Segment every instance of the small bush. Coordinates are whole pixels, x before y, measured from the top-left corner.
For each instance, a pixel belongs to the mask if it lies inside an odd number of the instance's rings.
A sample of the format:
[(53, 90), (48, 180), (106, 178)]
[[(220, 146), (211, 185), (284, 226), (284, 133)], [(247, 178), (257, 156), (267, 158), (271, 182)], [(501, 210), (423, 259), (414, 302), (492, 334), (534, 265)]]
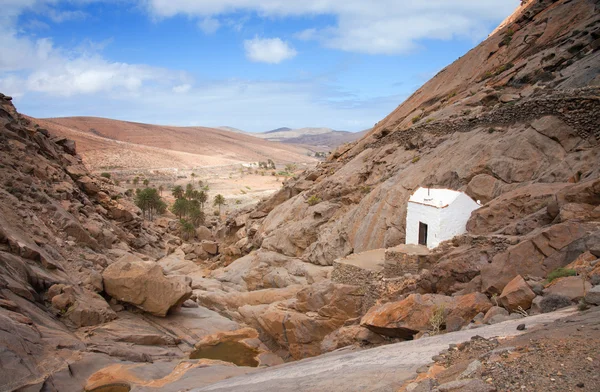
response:
[(421, 116), (416, 116), (412, 118), (411, 121), (414, 125), (415, 124), (421, 119)]
[(495, 132), (496, 130), (495, 128), (491, 127), (488, 129), (488, 133), (491, 134)]
[(420, 156), (416, 156), (410, 161), (414, 164), (420, 161), (421, 157)]
[(311, 197), (307, 199), (307, 203), (309, 206), (313, 206), (321, 202), (322, 200), (321, 198), (316, 195), (312, 195)]
[(101, 172), (101, 177), (103, 177), (109, 179), (111, 178), (111, 174), (107, 172), (103, 172), (102, 174)]
[(367, 194), (371, 192), (371, 187), (367, 185), (364, 185), (363, 187), (362, 185), (360, 189), (363, 194)]
[(584, 298), (581, 298), (578, 304), (578, 310), (580, 311), (584, 311), (589, 309), (590, 307), (590, 305), (586, 302)]
[(554, 280), (562, 277), (575, 276), (578, 274), (575, 270), (571, 269), (562, 268), (558, 268), (550, 273), (549, 275), (548, 273), (547, 279), (546, 279), (548, 283), (552, 282)]
[(436, 306), (429, 320), (429, 323), (431, 327), (431, 335), (435, 335), (439, 334), (445, 324), (445, 306), (441, 305), (442, 306)]
[(428, 118), (426, 121), (426, 123), (430, 123), (434, 121), (434, 119), (432, 118)]

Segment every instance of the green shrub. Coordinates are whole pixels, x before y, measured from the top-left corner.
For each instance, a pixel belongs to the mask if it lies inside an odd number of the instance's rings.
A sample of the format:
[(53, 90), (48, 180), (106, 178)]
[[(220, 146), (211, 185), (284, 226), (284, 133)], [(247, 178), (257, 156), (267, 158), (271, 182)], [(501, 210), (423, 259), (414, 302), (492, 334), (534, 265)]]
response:
[(549, 273), (546, 279), (548, 283), (552, 282), (554, 280), (563, 277), (574, 276), (578, 275), (576, 271), (572, 269), (563, 268), (559, 268)]
[(411, 161), (413, 164), (418, 162), (419, 160), (420, 162), (421, 157), (419, 156), (415, 156)]
[(421, 119), (421, 116), (416, 116), (412, 118), (411, 121), (414, 125), (415, 124)]
[(309, 206), (313, 206), (321, 202), (322, 201), (321, 198), (316, 195), (312, 195), (311, 197), (307, 199), (307, 204), (309, 204)]
[(111, 178), (111, 174), (107, 172), (104, 172), (100, 174), (102, 178), (103, 177), (109, 179)]

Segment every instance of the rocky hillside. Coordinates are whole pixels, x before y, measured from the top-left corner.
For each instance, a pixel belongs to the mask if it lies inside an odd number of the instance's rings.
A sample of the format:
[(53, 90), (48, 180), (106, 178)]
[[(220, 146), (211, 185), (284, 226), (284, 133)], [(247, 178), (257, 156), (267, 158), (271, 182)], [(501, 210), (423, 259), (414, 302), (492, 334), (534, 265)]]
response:
[[(51, 137), (48, 131), (16, 112), (10, 98), (0, 94), (0, 283), (0, 391), (81, 391), (92, 373), (110, 364), (162, 361), (168, 369), (171, 364), (170, 359), (188, 358), (199, 339), (214, 333), (241, 329), (240, 325), (187, 300), (192, 295), (193, 271), (188, 269), (185, 276), (160, 265), (155, 260), (166, 256), (165, 246), (177, 247), (183, 241), (170, 233), (168, 220), (155, 224), (142, 219), (141, 212), (121, 188), (114, 186), (110, 180), (90, 174), (77, 154), (74, 141), (59, 137)], [(222, 377), (246, 372), (222, 366)], [(258, 355), (266, 351), (254, 340), (252, 352)], [(204, 247), (211, 253), (217, 246), (209, 241)], [(247, 331), (238, 338), (252, 338), (254, 332)], [(205, 238), (211, 238), (210, 231), (204, 227)], [(260, 363), (272, 363), (273, 359), (263, 358)], [(203, 251), (204, 259), (210, 255)]]
[[(256, 207), (231, 217), (218, 235), (239, 254), (258, 249), (211, 276), (246, 291), (294, 284), (294, 266), (308, 264), (331, 270), (332, 287), (314, 285), (286, 301), (227, 309), (240, 316), (297, 359), (353, 343), (377, 344), (382, 335), (389, 339), (419, 336), (429, 330), (434, 309), (444, 307), (448, 331), (466, 327), (476, 317), (513, 317), (519, 305), (526, 311), (543, 300), (545, 312), (553, 307), (548, 295), (562, 295), (561, 306), (577, 301), (600, 279), (597, 259), (600, 255), (600, 126), (599, 4), (593, 0), (528, 1), (495, 34), (434, 77), (360, 141), (337, 150), (326, 162), (286, 183), (282, 190)], [(397, 263), (392, 247), (405, 243), (406, 201), (419, 186), (440, 187), (463, 191), (484, 205), (470, 216), (467, 235), (460, 236), (418, 259), (416, 268), (399, 268), (407, 273), (386, 275), (388, 262)], [(566, 278), (552, 287), (545, 277), (563, 266), (584, 275)], [(371, 250), (357, 259), (370, 267), (342, 269), (338, 261), (346, 256)], [(512, 292), (527, 292), (524, 303), (497, 302)], [(368, 264), (380, 258), (382, 270)], [(309, 308), (304, 302), (318, 296)], [(576, 289), (566, 295), (565, 287)]]
[[(227, 379), (220, 390), (262, 390), (260, 385), (272, 385), (269, 373), (286, 380), (311, 375), (286, 389), (312, 391), (320, 380), (332, 390), (359, 391), (376, 384), (383, 390), (397, 390), (427, 359), (408, 363), (420, 346), (427, 353), (472, 335), (477, 327), (490, 338), (520, 323), (539, 324), (562, 317), (544, 314), (579, 303), (581, 310), (600, 304), (600, 105), (599, 70), (600, 3), (589, 0), (533, 0), (524, 3), (495, 34), (432, 79), (360, 141), (340, 148), (319, 166), (288, 180), (280, 191), (254, 208), (240, 211), (216, 228), (200, 227), (191, 242), (177, 238), (177, 223), (167, 215), (148, 223), (121, 188), (86, 171), (72, 141), (55, 137), (15, 111), (8, 97), (0, 96), (0, 364), (0, 390), (172, 391), (187, 390), (219, 390), (218, 381)], [(416, 188), (423, 185), (461, 190), (484, 204), (470, 216), (466, 233), (423, 254), (397, 246), (404, 242), (407, 199)], [(480, 368), (498, 375), (498, 384), (486, 377), (472, 382), (490, 392), (512, 384), (514, 380), (487, 362)], [(336, 354), (264, 371), (266, 367), (327, 353), (351, 345), (356, 351), (338, 361)], [(346, 382), (331, 383), (329, 369), (347, 373), (345, 362), (358, 370)], [(383, 363), (395, 376), (389, 379), (372, 365)], [(362, 352), (360, 348), (397, 343), (401, 345)], [(436, 381), (441, 384), (454, 378), (451, 369)], [(598, 357), (590, 358), (593, 365), (576, 368), (596, 370)], [(564, 346), (554, 345), (553, 352), (564, 353)], [(493, 341), (485, 346), (485, 353), (495, 348)], [(373, 384), (360, 384), (374, 375)], [(525, 358), (536, 364), (535, 353)], [(451, 349), (447, 364), (454, 366)], [(513, 362), (499, 364), (512, 370)], [(588, 320), (597, 320), (597, 309)]]
[[(486, 203), (485, 211), (517, 201), (514, 209), (502, 209), (484, 229), (474, 216), (471, 228), (478, 234), (497, 232), (539, 210), (562, 187), (599, 178), (599, 126), (598, 128), (600, 68), (598, 3), (593, 1), (531, 1), (517, 11), (514, 20), (456, 62), (443, 70), (381, 122), (365, 137), (353, 145), (339, 149), (325, 163), (288, 184), (281, 192), (258, 207), (253, 216), (266, 215), (261, 221), (248, 220), (248, 225), (256, 228), (251, 239), (256, 246), (320, 265), (331, 265), (336, 258), (370, 249), (390, 247), (404, 242), (405, 202), (418, 186), (442, 187), (465, 191), (474, 198)], [(521, 208), (522, 203), (532, 203), (531, 199), (523, 200), (522, 193), (535, 194), (538, 201), (528, 208)], [(305, 202), (312, 197), (320, 203), (312, 206)]]

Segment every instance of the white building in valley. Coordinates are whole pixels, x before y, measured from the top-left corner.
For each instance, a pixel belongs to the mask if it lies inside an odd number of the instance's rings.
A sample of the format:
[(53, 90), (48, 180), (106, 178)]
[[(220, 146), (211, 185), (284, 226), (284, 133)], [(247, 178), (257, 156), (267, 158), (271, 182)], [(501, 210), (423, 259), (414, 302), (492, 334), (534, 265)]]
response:
[(407, 207), (406, 236), (406, 244), (418, 244), (433, 248), (437, 247), (441, 242), (466, 232), (466, 225), (472, 212), (481, 206), (467, 195), (461, 192), (445, 189), (420, 188), (410, 197)]

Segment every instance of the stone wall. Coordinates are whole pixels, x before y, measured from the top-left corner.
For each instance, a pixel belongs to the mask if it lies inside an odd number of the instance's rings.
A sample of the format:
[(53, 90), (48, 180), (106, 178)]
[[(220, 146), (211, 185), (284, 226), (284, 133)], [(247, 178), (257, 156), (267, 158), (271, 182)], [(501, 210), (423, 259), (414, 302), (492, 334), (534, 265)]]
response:
[(600, 117), (600, 88), (596, 87), (585, 88), (567, 91), (555, 91), (541, 92), (537, 95), (508, 104), (500, 104), (488, 112), (475, 116), (464, 116), (458, 119), (437, 121), (416, 125), (404, 130), (397, 129), (386, 134), (378, 140), (366, 146), (365, 149), (382, 147), (391, 143), (407, 144), (416, 136), (425, 132), (440, 136), (457, 132), (468, 132), (479, 127), (489, 127), (507, 125), (535, 120), (546, 115), (553, 115), (558, 117), (574, 129), (581, 138), (596, 145), (600, 142), (600, 129), (596, 119)]

